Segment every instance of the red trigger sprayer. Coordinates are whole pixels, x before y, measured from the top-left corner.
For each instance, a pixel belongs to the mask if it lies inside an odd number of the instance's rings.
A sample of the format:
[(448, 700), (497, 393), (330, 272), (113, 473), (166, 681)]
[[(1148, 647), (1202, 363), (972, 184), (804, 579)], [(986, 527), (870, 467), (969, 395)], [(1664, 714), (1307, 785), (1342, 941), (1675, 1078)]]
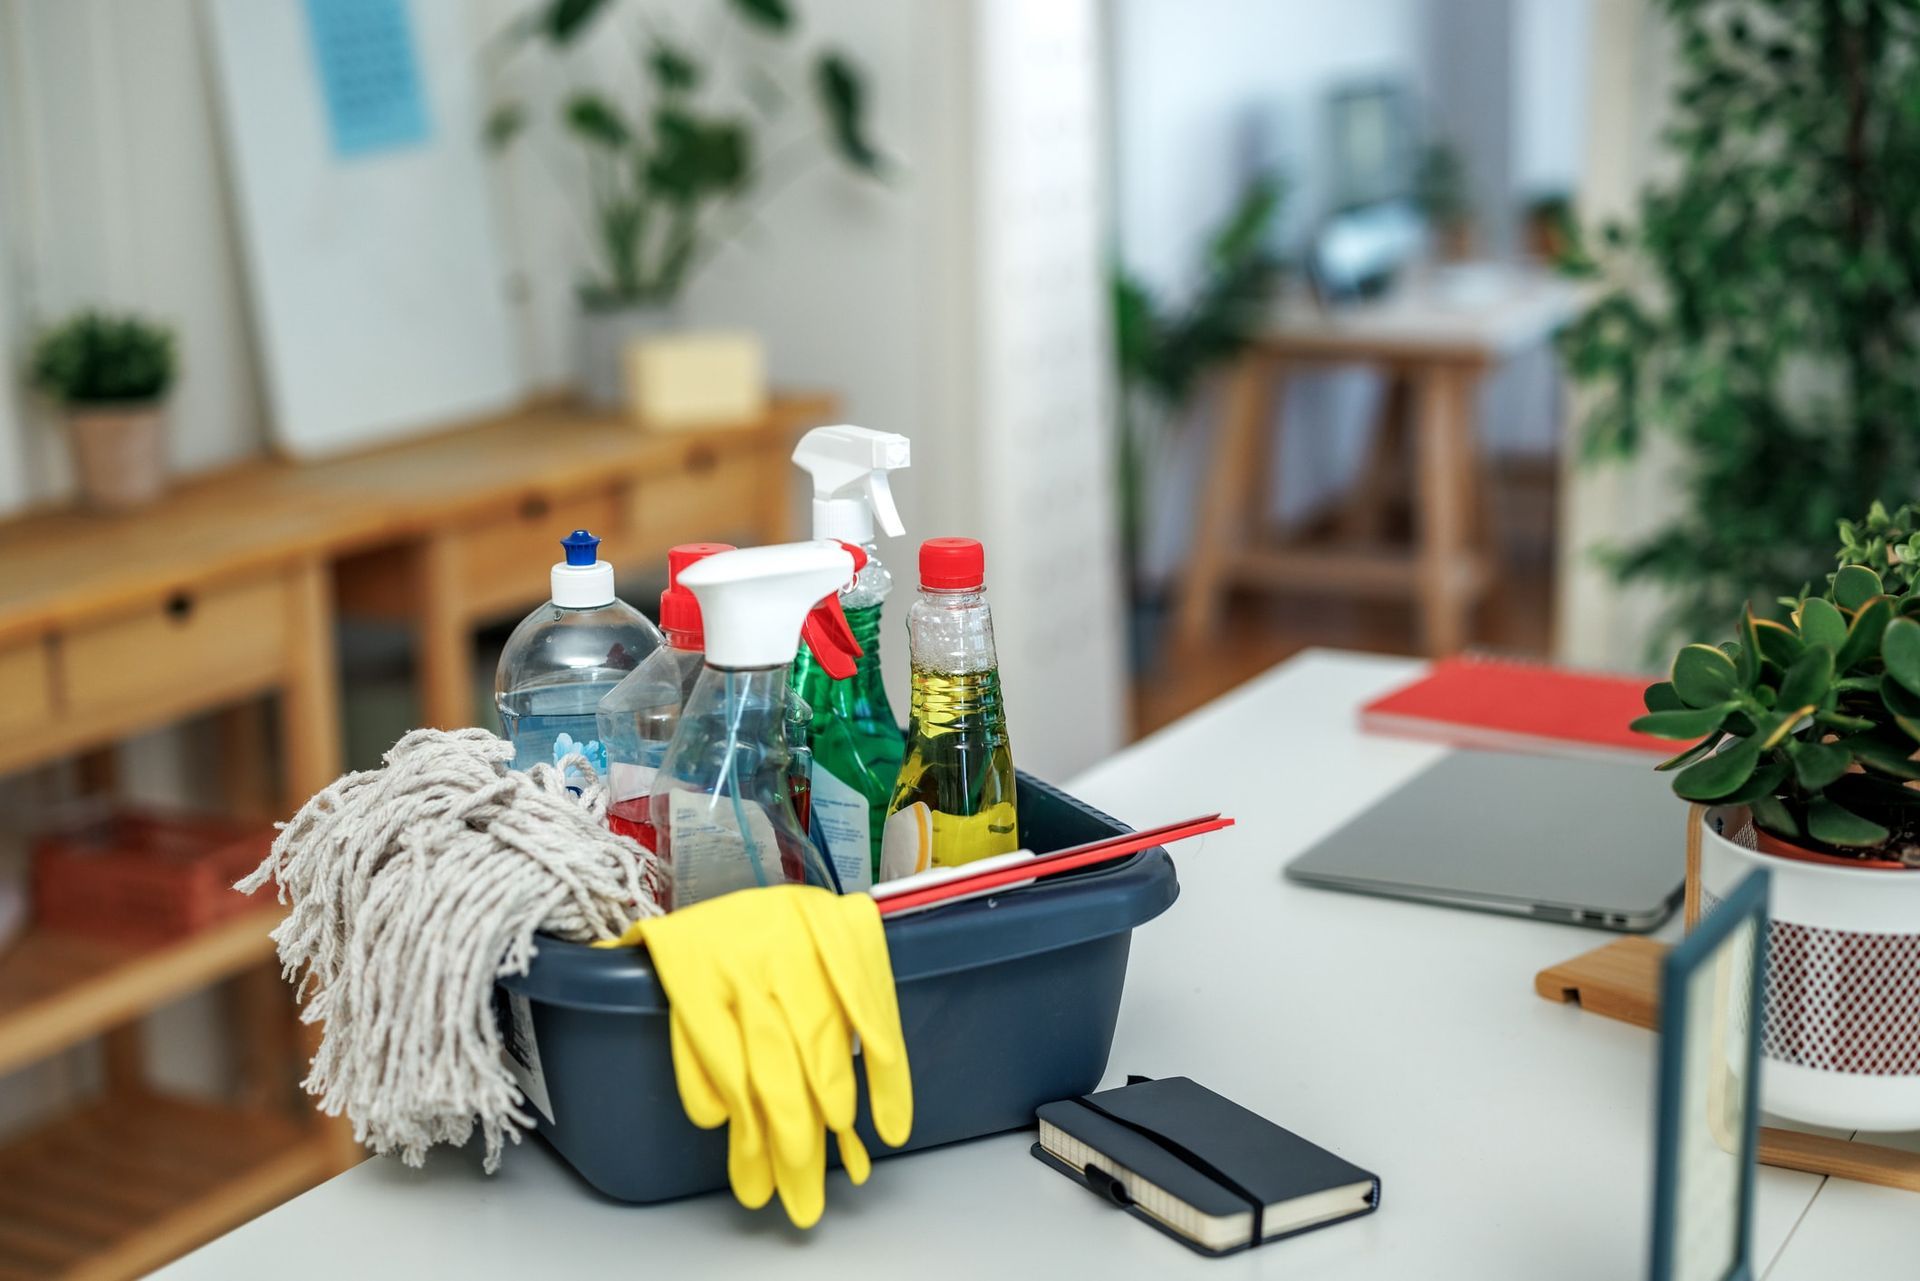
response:
[[(857, 659), (865, 653), (854, 636), (839, 600), (839, 593), (835, 592), (823, 599), (810, 610), (802, 626), (801, 636), (823, 670), (835, 680), (846, 680), (855, 673)], [(853, 576), (857, 576), (867, 561), (867, 554), (860, 545), (832, 539), (853, 558)]]

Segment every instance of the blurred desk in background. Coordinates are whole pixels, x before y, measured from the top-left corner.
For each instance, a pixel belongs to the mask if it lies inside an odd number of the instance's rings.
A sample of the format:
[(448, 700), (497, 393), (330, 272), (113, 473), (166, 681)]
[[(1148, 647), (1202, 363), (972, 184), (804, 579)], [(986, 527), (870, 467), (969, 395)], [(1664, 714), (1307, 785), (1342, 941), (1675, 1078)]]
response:
[(480, 623), (521, 613), (547, 598), (549, 567), (560, 558), (558, 541), (574, 528), (588, 528), (604, 539), (607, 558), (627, 568), (662, 562), (667, 548), (678, 543), (733, 538), (752, 543), (782, 542), (793, 536), (790, 455), (797, 436), (838, 412), (833, 396), (776, 395), (763, 419), (724, 428), (648, 435), (621, 416), (558, 405), (536, 407), (497, 421), (301, 470), (307, 485), (354, 510), (369, 532), (336, 563), (342, 613), (407, 622), (416, 638), (424, 724), (451, 729), (474, 723), (473, 628)]
[[(1197, 533), (1178, 601), (1177, 639), (1188, 650), (1204, 641), (1217, 622), (1226, 593), (1236, 587), (1364, 596), (1412, 595), (1417, 602), (1421, 648), (1437, 656), (1460, 648), (1466, 639), (1468, 610), (1492, 577), (1491, 532), (1482, 496), (1484, 467), (1476, 439), (1477, 396), (1483, 377), (1507, 359), (1538, 345), (1579, 313), (1583, 287), (1544, 270), (1474, 264), (1444, 269), (1379, 299), (1325, 308), (1302, 299), (1281, 304), (1264, 336), (1244, 353), (1232, 371), (1198, 516)], [(1279, 432), (1275, 417), (1286, 375), (1293, 369), (1335, 364), (1371, 364), (1389, 380), (1385, 412), (1338, 527), (1345, 546), (1269, 545), (1259, 535)], [(1384, 499), (1411, 454), (1414, 539), (1411, 551), (1382, 543)]]

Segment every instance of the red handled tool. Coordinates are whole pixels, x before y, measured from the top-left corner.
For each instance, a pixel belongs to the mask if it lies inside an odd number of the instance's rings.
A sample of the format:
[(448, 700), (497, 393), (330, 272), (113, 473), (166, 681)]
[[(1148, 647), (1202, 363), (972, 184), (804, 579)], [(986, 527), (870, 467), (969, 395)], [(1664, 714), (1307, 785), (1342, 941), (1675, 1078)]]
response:
[(1216, 831), (1234, 825), (1234, 820), (1216, 813), (1150, 829), (1104, 838), (974, 874), (877, 899), (880, 915), (885, 916), (957, 898), (973, 896), (989, 890), (1106, 862), (1152, 847)]

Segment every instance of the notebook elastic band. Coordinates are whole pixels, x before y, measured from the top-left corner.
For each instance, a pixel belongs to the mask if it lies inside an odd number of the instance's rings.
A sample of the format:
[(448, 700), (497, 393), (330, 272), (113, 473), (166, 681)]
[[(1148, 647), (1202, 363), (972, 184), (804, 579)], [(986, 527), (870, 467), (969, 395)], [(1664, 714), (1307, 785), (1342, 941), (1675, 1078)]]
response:
[(1143, 1137), (1199, 1173), (1211, 1179), (1244, 1201), (1252, 1213), (1251, 1244), (1258, 1245), (1264, 1240), (1264, 1202), (1236, 1180), (1200, 1155), (1176, 1141), (1144, 1125), (1113, 1113), (1095, 1102), (1088, 1096), (1082, 1096), (1076, 1101), (1094, 1113)]

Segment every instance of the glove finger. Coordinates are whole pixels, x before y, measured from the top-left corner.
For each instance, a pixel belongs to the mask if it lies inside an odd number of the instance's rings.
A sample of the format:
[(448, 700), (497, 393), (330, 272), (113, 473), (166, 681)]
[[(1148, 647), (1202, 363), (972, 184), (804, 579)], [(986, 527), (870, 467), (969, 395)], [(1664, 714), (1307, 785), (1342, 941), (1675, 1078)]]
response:
[(860, 1036), (872, 1115), (877, 1135), (890, 1146), (901, 1146), (910, 1135), (912, 1122), (911, 1078), (885, 936), (876, 903), (865, 895), (803, 897), (800, 907), (851, 1027)]
[[(775, 1168), (770, 1146), (760, 1140), (761, 1124), (757, 1109), (750, 1101), (743, 1110), (733, 1116), (729, 1128), (728, 1172), (730, 1185), (739, 1203), (749, 1209), (761, 1209), (772, 1199), (775, 1188)], [(755, 1136), (750, 1144), (743, 1136), (749, 1133)]]
[(777, 1167), (783, 1161), (790, 1165), (802, 1161), (809, 1146), (821, 1143), (821, 1123), (809, 1092), (800, 1059), (768, 983), (756, 988), (744, 983), (735, 998), (746, 1041), (751, 1089), (760, 1106)]
[(804, 1229), (816, 1224), (824, 1211), (825, 1163), (825, 1131), (818, 1113), (810, 1099), (801, 1099), (803, 1106), (794, 1110), (806, 1112), (806, 1130), (811, 1140), (801, 1149), (788, 1149), (777, 1143), (772, 1147), (776, 1185), (784, 1209), (795, 1226)]
[(852, 1126), (858, 1102), (852, 1059), (852, 1033), (826, 972), (817, 955), (811, 952), (783, 972), (774, 992), (816, 1104), (828, 1129), (843, 1130)]
[(762, 1131), (747, 1106), (750, 1096), (747, 1061), (743, 1033), (731, 1009), (726, 982), (715, 969), (702, 931), (689, 928), (705, 920), (691, 910), (645, 921), (644, 936), (657, 976), (669, 1000), (670, 1034), (676, 1022), (681, 1035), (675, 1046), (676, 1076), (689, 1117), (699, 1124), (693, 1105), (701, 1105), (701, 1115), (712, 1116), (698, 1078), (690, 1084), (680, 1076), (681, 1051), (686, 1048), (702, 1070), (705, 1085), (722, 1100), (725, 1113), (734, 1119), (734, 1141), (753, 1148), (762, 1142)]
[(727, 1103), (715, 1087), (702, 1064), (678, 1009), (669, 1010), (670, 1041), (677, 1086), (683, 1109), (694, 1125), (704, 1129), (716, 1128), (728, 1119)]
[(843, 1165), (852, 1183), (857, 1186), (863, 1184), (870, 1174), (871, 1160), (866, 1148), (855, 1131), (849, 1128), (836, 1131), (839, 1154)]

